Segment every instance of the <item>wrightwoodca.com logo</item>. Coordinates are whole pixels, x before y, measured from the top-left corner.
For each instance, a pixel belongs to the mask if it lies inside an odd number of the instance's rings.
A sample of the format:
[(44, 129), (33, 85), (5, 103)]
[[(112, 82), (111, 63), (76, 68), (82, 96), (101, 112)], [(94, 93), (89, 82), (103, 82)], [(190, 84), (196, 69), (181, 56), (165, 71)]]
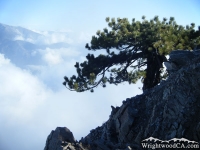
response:
[(148, 138), (143, 140), (142, 139), (141, 144), (143, 149), (154, 149), (152, 150), (157, 149), (199, 149), (199, 143), (195, 141), (191, 141), (185, 138), (175, 138), (168, 140), (161, 140), (157, 138), (151, 137)]

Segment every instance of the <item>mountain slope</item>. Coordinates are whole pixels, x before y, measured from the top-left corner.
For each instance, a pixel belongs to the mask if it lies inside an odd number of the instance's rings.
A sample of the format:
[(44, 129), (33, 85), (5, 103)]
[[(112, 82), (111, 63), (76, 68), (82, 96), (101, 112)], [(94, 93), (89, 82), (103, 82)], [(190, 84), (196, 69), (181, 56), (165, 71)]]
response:
[(16, 65), (23, 68), (27, 66), (28, 65), (33, 65), (40, 64), (41, 62), (41, 56), (37, 55), (38, 56), (34, 55), (35, 51), (41, 50), (45, 50), (46, 48), (55, 49), (65, 48), (68, 47), (68, 43), (64, 42), (45, 42), (45, 40), (49, 38), (47, 36), (21, 27), (17, 27), (1, 24), (0, 25), (0, 53), (4, 54), (6, 58), (8, 58)]
[(35, 39), (39, 37), (37, 36), (43, 36), (40, 34), (27, 29), (20, 27), (16, 27), (3, 24), (0, 23), (0, 38), (1, 40), (6, 39), (13, 40), (18, 37), (20, 36), (26, 39)]

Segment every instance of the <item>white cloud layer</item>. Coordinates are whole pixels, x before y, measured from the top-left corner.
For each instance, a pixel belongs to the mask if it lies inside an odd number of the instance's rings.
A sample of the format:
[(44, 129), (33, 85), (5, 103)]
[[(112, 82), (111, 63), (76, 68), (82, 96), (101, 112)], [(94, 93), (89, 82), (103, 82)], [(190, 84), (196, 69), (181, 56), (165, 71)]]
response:
[(12, 40), (17, 40), (26, 41), (32, 43), (36, 43), (36, 41), (32, 38), (26, 38), (22, 35), (18, 35)]
[[(50, 31), (33, 31), (39, 34), (36, 37), (36, 34), (32, 35), (30, 35), (32, 34), (28, 35), (24, 33), (19, 32), (21, 31), (16, 30), (16, 37), (15, 35), (14, 40), (19, 40), (26, 41), (31, 43), (42, 44), (52, 44), (60, 42), (71, 44), (74, 42), (74, 39), (71, 38), (74, 36), (71, 36), (75, 34), (70, 31), (62, 31), (58, 32)], [(81, 32), (80, 38), (83, 34)], [(81, 40), (84, 38), (82, 37), (80, 40)]]
[(41, 43), (50, 44), (61, 42), (65, 42), (70, 44), (74, 42), (73, 41), (71, 37), (69, 39), (69, 36), (70, 32), (56, 32), (42, 31), (44, 32), (39, 31), (40, 34), (44, 35), (45, 38), (42, 37), (37, 39), (37, 43)]
[[(133, 86), (122, 85), (118, 87), (114, 86), (109, 86), (105, 89), (101, 88), (96, 89), (94, 93), (86, 92), (82, 93), (70, 92), (62, 86), (63, 76), (72, 74), (74, 69), (74, 60), (72, 59), (59, 64), (39, 66), (41, 67), (34, 75), (31, 70), (25, 70), (17, 67), (13, 64), (0, 53), (0, 84), (1, 82), (0, 91), (0, 107), (1, 105), (0, 114), (0, 126), (1, 130), (0, 139), (0, 149), (13, 150), (13, 145), (9, 142), (14, 140), (15, 149), (28, 150), (43, 149), (48, 135), (50, 132), (58, 126), (66, 126), (73, 132), (76, 139), (79, 140), (82, 136), (86, 136), (90, 130), (99, 126), (108, 119), (111, 110), (110, 105), (119, 106), (126, 97), (130, 97), (138, 93)], [(50, 50), (42, 54), (44, 55), (48, 54)], [(64, 51), (60, 50), (60, 54)], [(115, 93), (119, 93), (117, 97)]]
[(2, 107), (0, 111), (10, 119), (15, 121), (19, 121), (30, 119), (30, 117), (34, 112), (38, 105), (42, 104), (46, 98), (48, 94), (47, 90), (44, 84), (40, 82), (37, 78), (37, 77), (31, 75), (28, 71), (24, 70), (22, 70), (14, 65), (10, 63), (10, 62), (7, 58), (6, 60), (2, 54), (0, 54), (0, 77), (1, 75), (0, 82), (1, 83), (0, 90), (0, 97), (1, 101), (0, 102)]
[(56, 65), (61, 63), (65, 63), (63, 62), (70, 57), (74, 57), (80, 54), (78, 51), (68, 48), (53, 49), (47, 48), (44, 50), (39, 50), (39, 52), (41, 55), (44, 61), (49, 65)]
[[(108, 119), (111, 110), (110, 106), (120, 106), (122, 101), (141, 92), (138, 89), (139, 84), (134, 86), (130, 86), (125, 84), (117, 87), (109, 85), (104, 90), (101, 86), (93, 93), (87, 92), (79, 93), (68, 91), (62, 84), (64, 75), (71, 76), (77, 72), (74, 67), (75, 61), (83, 62), (88, 52), (84, 47), (85, 43), (89, 41), (91, 37), (90, 33), (83, 32), (79, 34), (71, 34), (69, 37), (69, 32), (41, 32), (41, 35), (36, 38), (32, 38), (31, 36), (25, 35), (19, 33), (15, 40), (22, 40), (43, 45), (48, 44), (53, 44), (57, 42), (65, 42), (72, 43), (67, 47), (57, 48), (47, 47), (43, 49), (36, 49), (31, 52), (29, 59), (33, 58), (39, 61), (34, 64), (30, 60), (24, 69), (18, 67), (9, 60), (5, 58), (3, 54), (0, 54), (0, 107), (0, 126), (1, 130), (0, 139), (0, 150), (12, 150), (13, 146), (18, 150), (30, 150), (43, 149), (45, 145), (46, 139), (50, 132), (59, 126), (66, 126), (73, 132), (76, 139), (78, 140), (82, 137), (87, 135), (90, 131), (103, 123)], [(19, 61), (23, 61), (23, 59), (19, 57)]]

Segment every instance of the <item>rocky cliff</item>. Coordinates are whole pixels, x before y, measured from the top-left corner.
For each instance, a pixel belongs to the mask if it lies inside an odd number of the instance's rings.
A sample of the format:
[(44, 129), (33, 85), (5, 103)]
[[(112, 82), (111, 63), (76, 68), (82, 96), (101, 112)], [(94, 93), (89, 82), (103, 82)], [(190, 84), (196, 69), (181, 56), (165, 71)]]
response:
[(66, 128), (58, 128), (49, 135), (46, 142), (45, 150), (118, 150), (116, 149), (124, 150), (129, 149), (138, 150), (143, 149), (141, 143), (145, 139), (152, 137), (162, 140), (169, 140), (175, 138), (183, 138), (200, 143), (200, 68), (200, 58), (199, 51), (189, 52), (191, 51), (173, 51), (170, 55), (170, 61), (166, 62), (169, 73), (169, 77), (158, 85), (140, 95), (124, 100), (121, 107), (112, 107), (112, 111), (108, 121), (101, 126), (91, 130), (89, 134), (78, 142), (74, 140), (73, 134)]

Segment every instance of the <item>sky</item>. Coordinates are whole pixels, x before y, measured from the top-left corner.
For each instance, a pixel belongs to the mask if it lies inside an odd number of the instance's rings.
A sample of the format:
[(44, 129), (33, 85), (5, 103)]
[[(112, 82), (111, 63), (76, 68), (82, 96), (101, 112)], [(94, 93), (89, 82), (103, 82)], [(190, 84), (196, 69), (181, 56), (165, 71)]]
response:
[[(102, 125), (109, 117), (111, 110), (111, 105), (120, 107), (124, 99), (143, 93), (138, 87), (142, 87), (140, 82), (135, 85), (124, 84), (116, 86), (109, 85), (104, 89), (100, 87), (96, 89), (94, 93), (86, 92), (82, 93), (70, 92), (62, 85), (63, 76), (67, 75), (69, 76), (75, 72), (74, 65), (76, 61), (83, 61), (88, 51), (84, 48), (85, 44), (91, 40), (91, 36), (95, 34), (97, 30), (107, 27), (105, 20), (106, 17), (123, 18), (141, 20), (141, 16), (145, 15), (147, 19), (152, 19), (156, 14), (161, 18), (175, 17), (178, 24), (186, 25), (194, 22), (197, 26), (200, 25), (200, 0), (126, 0), (122, 1), (118, 0), (109, 0), (111, 1), (101, 0), (96, 1), (88, 0), (75, 0), (71, 1), (63, 0), (0, 0), (0, 23), (27, 28), (44, 34), (48, 38), (44, 41), (31, 39), (36, 42), (46, 42), (53, 43), (66, 41), (70, 46), (65, 49), (46, 49), (43, 51), (37, 51), (40, 55), (42, 60), (40, 65), (36, 66), (29, 65), (29, 68), (22, 68), (17, 65), (0, 53), (0, 130), (0, 150), (12, 150), (14, 146), (18, 150), (28, 150), (43, 149), (45, 145), (46, 139), (52, 130), (59, 126), (63, 127), (66, 126), (72, 131), (77, 140), (87, 135), (90, 130)], [(53, 34), (45, 31), (55, 31)]]

